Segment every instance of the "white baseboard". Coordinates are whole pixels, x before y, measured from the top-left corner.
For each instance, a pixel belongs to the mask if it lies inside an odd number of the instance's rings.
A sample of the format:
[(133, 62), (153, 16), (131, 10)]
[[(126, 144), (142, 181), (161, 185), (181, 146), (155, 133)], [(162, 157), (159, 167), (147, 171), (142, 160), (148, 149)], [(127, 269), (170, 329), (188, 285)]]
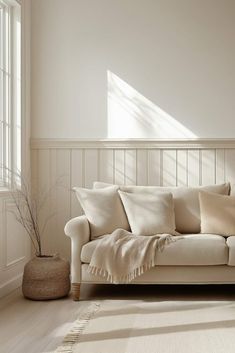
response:
[(20, 273), (22, 274), (18, 275), (7, 282), (0, 286), (0, 298), (1, 298), (7, 295), (14, 290), (21, 286), (22, 282), (23, 273)]

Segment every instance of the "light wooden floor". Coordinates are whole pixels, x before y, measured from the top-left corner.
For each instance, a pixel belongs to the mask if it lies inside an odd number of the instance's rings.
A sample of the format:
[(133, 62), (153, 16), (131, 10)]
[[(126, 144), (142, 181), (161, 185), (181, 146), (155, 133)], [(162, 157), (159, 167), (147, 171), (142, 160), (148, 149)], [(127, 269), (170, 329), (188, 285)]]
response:
[(20, 289), (15, 291), (6, 297), (0, 300), (0, 353), (48, 353), (54, 351), (70, 328), (78, 316), (90, 300), (102, 300), (107, 298), (120, 299), (137, 299), (162, 301), (175, 300), (209, 300), (235, 300), (235, 286), (129, 286), (123, 286), (101, 285), (97, 286), (87, 285), (82, 285), (81, 302), (73, 302), (71, 298), (52, 301), (38, 302), (27, 300), (22, 297)]

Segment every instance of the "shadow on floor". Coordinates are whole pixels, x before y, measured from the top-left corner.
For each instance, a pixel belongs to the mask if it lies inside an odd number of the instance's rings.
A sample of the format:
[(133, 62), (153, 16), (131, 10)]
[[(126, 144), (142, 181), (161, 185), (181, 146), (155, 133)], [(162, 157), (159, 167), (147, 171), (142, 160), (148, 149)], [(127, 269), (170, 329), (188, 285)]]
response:
[(101, 332), (92, 334), (88, 334), (84, 333), (82, 337), (82, 341), (87, 342), (103, 340), (111, 340), (123, 338), (136, 337), (145, 336), (147, 337), (153, 335), (158, 335), (183, 332), (197, 331), (201, 331), (210, 329), (229, 328), (235, 328), (235, 320), (222, 320), (224, 321), (210, 322), (202, 322), (198, 323), (173, 325), (158, 327), (136, 328), (124, 329), (105, 331), (107, 332)]
[(235, 285), (126, 285), (96, 284), (98, 285), (90, 284), (82, 284), (81, 289), (81, 300), (108, 299), (128, 299), (132, 300), (137, 299), (148, 301), (168, 301), (175, 300), (202, 301), (235, 300)]

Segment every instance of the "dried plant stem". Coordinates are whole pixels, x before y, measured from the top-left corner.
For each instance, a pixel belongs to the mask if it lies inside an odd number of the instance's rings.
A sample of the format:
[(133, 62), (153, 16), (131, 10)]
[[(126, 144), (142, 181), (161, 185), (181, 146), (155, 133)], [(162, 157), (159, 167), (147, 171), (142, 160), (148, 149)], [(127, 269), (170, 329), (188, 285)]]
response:
[[(19, 191), (12, 191), (11, 194), (15, 204), (18, 213), (18, 217), (16, 214), (15, 216), (17, 221), (22, 224), (30, 238), (35, 249), (37, 255), (40, 256), (42, 255), (41, 242), (40, 236), (39, 232), (35, 230), (38, 229), (38, 224), (36, 227), (35, 223), (33, 215), (32, 217), (32, 213), (30, 210), (30, 205), (25, 194), (18, 190)], [(26, 201), (26, 210), (24, 210), (24, 205)], [(27, 217), (27, 213), (29, 213), (30, 218), (25, 218)], [(18, 193), (18, 195), (17, 196), (14, 194)], [(23, 213), (26, 212), (26, 215)], [(35, 242), (36, 240), (36, 244), (35, 246)]]
[(49, 220), (54, 216), (54, 213), (48, 216), (42, 225), (39, 222), (39, 213), (42, 209), (45, 203), (49, 196), (51, 189), (47, 192), (42, 193), (43, 197), (42, 201), (38, 203), (37, 201), (32, 198), (31, 191), (21, 174), (10, 169), (5, 167), (2, 167), (7, 174), (10, 181), (9, 185), (11, 186), (11, 193), (16, 209), (15, 211), (11, 211), (15, 218), (24, 228), (29, 236), (35, 250), (37, 256), (43, 256), (42, 247), (42, 241), (41, 237), (44, 232)]

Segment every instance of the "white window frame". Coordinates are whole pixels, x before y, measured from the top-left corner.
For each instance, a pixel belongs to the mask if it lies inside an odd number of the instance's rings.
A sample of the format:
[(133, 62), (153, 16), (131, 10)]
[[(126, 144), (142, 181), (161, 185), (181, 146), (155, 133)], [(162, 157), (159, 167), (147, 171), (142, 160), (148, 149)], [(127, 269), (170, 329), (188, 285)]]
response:
[(9, 173), (8, 169), (15, 172), (20, 173), (21, 169), (21, 8), (18, 1), (10, 0), (0, 0), (0, 76), (0, 161), (0, 189), (11, 189), (15, 180), (13, 173)]

